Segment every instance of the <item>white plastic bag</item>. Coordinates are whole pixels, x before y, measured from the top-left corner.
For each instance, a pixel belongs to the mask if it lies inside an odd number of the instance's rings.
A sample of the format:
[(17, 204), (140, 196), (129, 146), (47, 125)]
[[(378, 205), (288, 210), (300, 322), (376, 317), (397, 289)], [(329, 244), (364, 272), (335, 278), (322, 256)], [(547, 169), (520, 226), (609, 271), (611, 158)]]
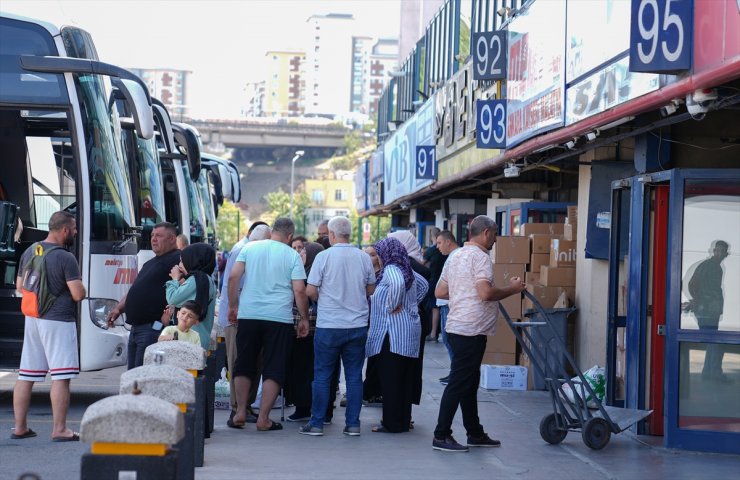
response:
[[(587, 382), (588, 382), (596, 397), (599, 401), (603, 400), (605, 393), (605, 368), (595, 365), (583, 374)], [(585, 387), (582, 385), (579, 377), (573, 377), (572, 380), (575, 385), (576, 392), (573, 392), (569, 384), (565, 383), (562, 388), (565, 395), (571, 402), (576, 402), (575, 395), (577, 395), (581, 398), (585, 398), (587, 407), (590, 408), (598, 408), (598, 404)]]
[(215, 391), (214, 408), (218, 409), (229, 410), (231, 409), (230, 394), (230, 384), (226, 377), (226, 368), (223, 368), (221, 372), (221, 378), (215, 382)]

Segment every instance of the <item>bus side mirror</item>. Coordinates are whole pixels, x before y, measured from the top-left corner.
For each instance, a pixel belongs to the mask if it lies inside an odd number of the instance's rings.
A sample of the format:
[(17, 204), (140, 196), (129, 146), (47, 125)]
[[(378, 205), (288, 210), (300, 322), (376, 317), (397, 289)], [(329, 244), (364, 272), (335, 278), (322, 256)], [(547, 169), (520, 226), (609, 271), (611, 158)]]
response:
[(147, 140), (153, 138), (154, 134), (154, 121), (152, 108), (148, 101), (148, 98), (142, 87), (136, 82), (126, 79), (118, 78), (120, 79), (114, 79), (114, 83), (124, 95), (128, 108), (132, 114), (136, 131), (139, 137)]

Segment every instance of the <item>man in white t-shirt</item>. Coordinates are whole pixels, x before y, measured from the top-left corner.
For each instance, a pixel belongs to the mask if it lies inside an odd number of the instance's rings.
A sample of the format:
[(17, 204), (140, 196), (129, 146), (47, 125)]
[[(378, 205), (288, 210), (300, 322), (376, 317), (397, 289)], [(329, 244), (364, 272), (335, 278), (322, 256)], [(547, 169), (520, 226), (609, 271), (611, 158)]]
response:
[(347, 390), (346, 423), (343, 434), (354, 436), (361, 434), (359, 416), (362, 404), (362, 368), (364, 363), (369, 311), (367, 297), (374, 292), (376, 279), (371, 259), (365, 252), (349, 243), (352, 229), (351, 221), (344, 217), (334, 217), (328, 222), (329, 238), (332, 248), (319, 253), (315, 259), (308, 278), (307, 294), (313, 300), (318, 302), (317, 326), (314, 338), (314, 378), (312, 386), (312, 415), (309, 423), (300, 429), (299, 433), (309, 435), (323, 435), (324, 416), (329, 402), (331, 379), (341, 357), (344, 367)]
[[(468, 451), (468, 447), (499, 447), (501, 442), (488, 437), (480, 423), (477, 406), (477, 394), (480, 378), (480, 366), (486, 348), (487, 335), (493, 335), (498, 314), (498, 301), (522, 291), (526, 287), (520, 277), (512, 277), (508, 286), (496, 287), (493, 278), (493, 267), (489, 252), (496, 240), (497, 225), (491, 218), (482, 215), (474, 218), (470, 225), (470, 241), (447, 260), (435, 291), (436, 298), (449, 299), (449, 313), (447, 319), (446, 330), (452, 351), (451, 370), (448, 383), (441, 399), (437, 425), (434, 432), (433, 449), (454, 452)], [(460, 405), (467, 436), (467, 446), (460, 445), (452, 436), (451, 426), (458, 407)]]

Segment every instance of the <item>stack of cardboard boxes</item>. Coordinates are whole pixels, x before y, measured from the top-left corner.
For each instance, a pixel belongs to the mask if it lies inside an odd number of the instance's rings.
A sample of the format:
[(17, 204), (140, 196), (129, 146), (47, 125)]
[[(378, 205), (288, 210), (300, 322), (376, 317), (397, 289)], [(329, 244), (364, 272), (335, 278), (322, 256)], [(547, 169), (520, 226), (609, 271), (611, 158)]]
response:
[[(494, 270), (494, 281), (497, 286), (507, 285), (510, 278), (518, 276), (525, 279), (527, 289), (540, 303), (545, 308), (572, 306), (575, 299), (577, 244), (577, 213), (576, 206), (568, 207), (568, 215), (565, 223), (527, 223), (520, 227), (521, 236), (498, 236), (493, 252)], [(502, 317), (497, 327), (496, 335), (488, 340), (488, 349), (483, 363), (496, 364), (514, 364), (500, 362), (500, 360), (512, 360), (516, 355), (501, 358), (500, 354), (516, 351), (516, 340)], [(534, 308), (531, 301), (519, 295), (514, 295), (501, 302), (512, 320), (520, 320), (526, 311)], [(531, 368), (525, 355), (520, 355), (518, 364)], [(530, 373), (529, 389), (532, 389)]]

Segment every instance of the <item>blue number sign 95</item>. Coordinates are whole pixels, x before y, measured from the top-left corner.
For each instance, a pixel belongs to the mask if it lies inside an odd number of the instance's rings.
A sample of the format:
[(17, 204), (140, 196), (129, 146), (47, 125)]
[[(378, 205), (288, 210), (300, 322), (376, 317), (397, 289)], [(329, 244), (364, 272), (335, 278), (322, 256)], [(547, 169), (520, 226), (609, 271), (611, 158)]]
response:
[(506, 100), (477, 100), (476, 105), (476, 143), (478, 148), (499, 149), (506, 147), (506, 122), (507, 118), (506, 105)]
[(416, 180), (427, 179), (436, 180), (437, 176), (437, 169), (436, 152), (434, 146), (417, 146), (416, 153)]
[(630, 48), (629, 53), (630, 63), (629, 70), (635, 72), (670, 72), (690, 69), (692, 61), (694, 0), (632, 0), (631, 19)]

